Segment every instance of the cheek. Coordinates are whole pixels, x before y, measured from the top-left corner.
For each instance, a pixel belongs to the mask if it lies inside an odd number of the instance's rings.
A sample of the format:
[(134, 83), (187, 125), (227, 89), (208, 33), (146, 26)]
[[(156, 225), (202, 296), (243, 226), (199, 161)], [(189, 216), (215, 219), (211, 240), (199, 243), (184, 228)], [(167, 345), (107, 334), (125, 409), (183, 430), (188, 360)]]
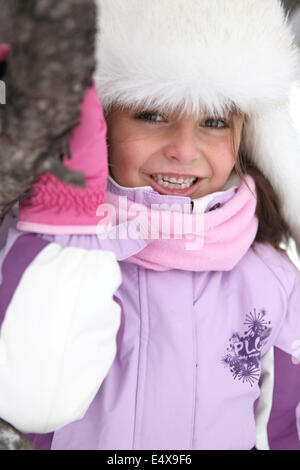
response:
[(222, 142), (217, 143), (211, 147), (207, 158), (209, 162), (213, 172), (214, 176), (221, 179), (228, 176), (233, 168), (235, 163), (235, 158), (232, 147), (231, 140), (227, 139)]
[(123, 186), (139, 185), (139, 170), (144, 162), (143, 147), (139, 141), (122, 142), (114, 141), (115, 142), (109, 146), (109, 160), (111, 173), (116, 181)]

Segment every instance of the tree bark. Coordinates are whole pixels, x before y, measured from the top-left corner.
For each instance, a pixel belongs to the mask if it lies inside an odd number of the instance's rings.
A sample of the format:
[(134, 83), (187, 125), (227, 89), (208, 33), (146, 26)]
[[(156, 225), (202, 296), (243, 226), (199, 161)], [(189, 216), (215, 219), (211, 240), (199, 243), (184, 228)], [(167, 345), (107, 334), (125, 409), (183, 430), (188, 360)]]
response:
[(80, 115), (80, 105), (94, 70), (94, 55), (96, 23), (96, 8), (93, 0), (65, 0), (58, 2), (51, 0), (0, 0), (0, 44), (10, 44), (11, 50), (6, 65), (1, 67), (6, 90), (6, 103), (0, 106), (0, 223), (6, 213), (30, 187), (35, 180), (45, 172), (50, 172), (66, 182), (84, 186), (84, 178), (82, 174), (69, 171), (61, 164), (61, 156), (68, 152), (68, 137), (75, 126)]
[(34, 446), (29, 440), (25, 438), (25, 436), (12, 426), (8, 423), (0, 419), (0, 450), (35, 450)]

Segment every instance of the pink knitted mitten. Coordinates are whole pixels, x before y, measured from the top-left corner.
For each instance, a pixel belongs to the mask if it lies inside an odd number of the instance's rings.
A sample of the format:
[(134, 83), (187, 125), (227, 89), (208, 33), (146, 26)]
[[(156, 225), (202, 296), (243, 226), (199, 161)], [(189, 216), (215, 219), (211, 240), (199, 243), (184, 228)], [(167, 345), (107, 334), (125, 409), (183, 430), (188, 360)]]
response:
[(18, 229), (24, 231), (53, 234), (86, 234), (97, 233), (97, 226), (102, 219), (97, 214), (97, 208), (105, 202), (106, 183), (108, 172), (106, 137), (106, 125), (102, 108), (94, 82), (91, 87), (87, 89), (81, 108), (81, 118), (80, 123), (71, 134), (69, 141), (71, 159), (64, 158), (63, 163), (67, 168), (84, 173), (86, 184), (84, 189), (61, 181), (48, 172), (44, 174), (33, 184), (33, 194), (29, 197), (20, 202)]

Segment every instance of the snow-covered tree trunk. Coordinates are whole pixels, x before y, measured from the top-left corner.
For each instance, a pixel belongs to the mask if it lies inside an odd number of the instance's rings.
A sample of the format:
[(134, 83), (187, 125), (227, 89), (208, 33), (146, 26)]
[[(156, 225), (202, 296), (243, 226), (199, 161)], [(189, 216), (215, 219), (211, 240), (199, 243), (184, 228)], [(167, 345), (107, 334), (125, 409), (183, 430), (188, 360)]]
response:
[(0, 450), (35, 450), (34, 446), (29, 440), (25, 438), (25, 436), (16, 429), (6, 422), (0, 419)]
[(6, 90), (6, 104), (0, 105), (0, 223), (6, 213), (40, 175), (45, 172), (51, 172), (64, 181), (84, 186), (83, 175), (70, 172), (62, 165), (60, 156), (67, 153), (67, 138), (74, 127), (79, 116), (80, 106), (84, 93), (90, 82), (94, 69), (94, 54), (96, 22), (96, 8), (93, 0), (64, 0), (59, 2), (51, 0), (0, 0), (0, 44), (9, 44), (11, 49), (7, 60), (0, 68), (1, 78)]

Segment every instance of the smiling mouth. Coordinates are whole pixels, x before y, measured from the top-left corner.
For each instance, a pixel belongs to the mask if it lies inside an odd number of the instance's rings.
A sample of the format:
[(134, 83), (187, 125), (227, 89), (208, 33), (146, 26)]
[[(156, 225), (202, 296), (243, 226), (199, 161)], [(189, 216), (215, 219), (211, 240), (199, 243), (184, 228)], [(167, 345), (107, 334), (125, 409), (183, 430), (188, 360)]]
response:
[(145, 175), (154, 189), (161, 194), (170, 195), (177, 195), (188, 196), (192, 195), (200, 184), (203, 178), (198, 177), (190, 175), (158, 174), (149, 174)]
[(195, 177), (182, 177), (166, 176), (159, 174), (157, 175), (151, 175), (151, 177), (154, 181), (160, 185), (165, 188), (180, 190), (180, 189), (183, 190), (189, 188), (195, 184), (199, 178)]

